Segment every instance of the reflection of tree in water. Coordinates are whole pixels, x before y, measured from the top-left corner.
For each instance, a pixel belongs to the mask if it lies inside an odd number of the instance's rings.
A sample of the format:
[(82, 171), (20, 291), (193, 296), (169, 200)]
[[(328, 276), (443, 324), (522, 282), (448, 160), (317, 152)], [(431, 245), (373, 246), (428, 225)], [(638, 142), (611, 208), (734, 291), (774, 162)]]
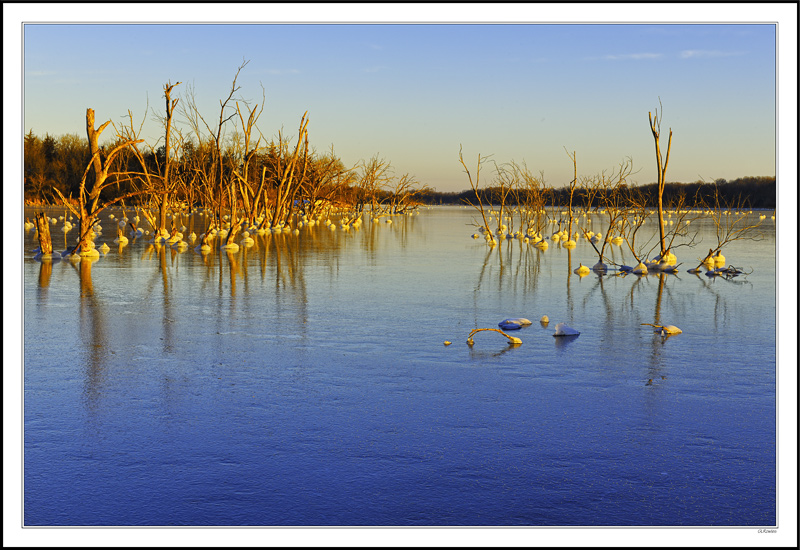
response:
[(406, 250), (411, 239), (409, 238), (415, 233), (421, 233), (415, 236), (415, 242), (419, 242), (420, 239), (424, 239), (424, 234), (417, 230), (417, 219), (416, 215), (410, 214), (397, 216), (393, 217), (394, 223), (390, 224), (389, 228), (397, 237), (399, 241), (399, 245), (402, 250)]
[(78, 271), (80, 288), (79, 311), (79, 336), (86, 355), (85, 366), (84, 395), (85, 404), (90, 411), (96, 412), (99, 406), (99, 401), (102, 395), (102, 387), (107, 375), (106, 355), (109, 351), (105, 324), (103, 314), (104, 306), (98, 302), (94, 292), (92, 277), (92, 265), (98, 258), (83, 258), (78, 262), (71, 264)]
[[(487, 278), (496, 281), (500, 292), (516, 291), (521, 289), (525, 291), (535, 290), (540, 271), (541, 251), (528, 246), (517, 239), (503, 241), (501, 239), (496, 246), (488, 246), (478, 275), (478, 279), (473, 291), (478, 293)], [(496, 263), (492, 264), (490, 261), (494, 256)], [(497, 268), (496, 279), (494, 271), (495, 266)]]
[[(236, 296), (236, 283), (237, 277), (241, 276), (242, 272), (238, 258), (238, 253), (246, 254), (245, 250), (239, 249), (241, 250), (235, 253), (229, 250), (220, 250), (220, 254), (218, 256), (220, 264), (220, 295), (224, 292), (222, 283), (224, 276), (224, 272), (228, 271), (229, 280), (230, 296), (232, 297)], [(223, 251), (225, 258), (228, 260), (223, 259)], [(230, 304), (234, 304), (232, 300)]]
[[(306, 290), (302, 257), (297, 239), (279, 237), (273, 239), (264, 252), (263, 257), (265, 261), (270, 253), (271, 264), (274, 270), (274, 277), (275, 289), (277, 293), (290, 290), (305, 296)], [(305, 303), (305, 297), (300, 301)]]
[[(616, 325), (615, 314), (618, 309), (606, 290), (604, 284), (607, 275), (600, 273), (594, 273), (595, 279), (595, 283), (589, 290), (584, 297), (582, 305), (585, 310), (589, 301), (593, 296), (596, 291), (599, 291), (601, 299), (604, 305), (603, 309), (605, 313), (605, 327), (613, 327)], [(606, 332), (610, 342), (613, 342), (613, 331)]]
[(363, 215), (366, 220), (359, 231), (361, 234), (360, 247), (367, 254), (367, 258), (373, 261), (376, 259), (379, 246), (379, 242), (378, 238), (381, 231), (380, 223), (371, 222), (370, 216)]
[(543, 252), (518, 240), (515, 240), (516, 244), (509, 243), (509, 248), (516, 245), (519, 249), (519, 257), (516, 264), (510, 264), (511, 280), (511, 286), (515, 289), (521, 288), (526, 292), (535, 292), (537, 288), (538, 280), (541, 270), (541, 264)]
[[(146, 295), (150, 297), (153, 303), (161, 303), (163, 310), (161, 314), (164, 352), (171, 352), (174, 345), (174, 332), (172, 326), (175, 321), (171, 297), (172, 277), (172, 270), (168, 269), (167, 249), (170, 248), (171, 263), (174, 267), (176, 251), (170, 247), (155, 243), (148, 246), (142, 254), (142, 260), (149, 259), (156, 254), (158, 261), (157, 270), (145, 285)], [(157, 286), (161, 289), (160, 299), (154, 294)]]
[(566, 317), (568, 323), (574, 323), (573, 317), (574, 307), (570, 287), (570, 283), (573, 274), (572, 261), (572, 248), (567, 247), (568, 258), (567, 267), (566, 301)]
[(473, 302), (474, 324), (476, 329), (478, 326), (478, 313), (479, 309), (478, 300), (479, 293), (485, 276), (486, 276), (487, 268), (489, 264), (489, 259), (492, 255), (494, 247), (487, 247), (485, 256), (480, 269), (477, 282), (473, 290)]
[(713, 314), (711, 315), (714, 331), (718, 330), (729, 322), (729, 318), (737, 314), (734, 312), (729, 312), (727, 301), (718, 290), (717, 285), (723, 285), (723, 289), (726, 285), (745, 286), (752, 287), (752, 283), (744, 279), (717, 277), (706, 277), (705, 275), (695, 274), (694, 276), (700, 281), (702, 289), (706, 291), (714, 297), (714, 303)]
[(40, 268), (38, 280), (38, 287), (40, 291), (40, 297), (42, 297), (47, 293), (43, 291), (49, 287), (51, 277), (52, 273), (52, 261), (40, 261)]
[[(648, 379), (655, 379), (661, 376), (662, 360), (661, 354), (664, 346), (669, 336), (660, 336), (657, 332), (653, 331), (653, 335), (651, 339), (651, 352), (650, 363), (648, 371)], [(663, 273), (656, 273), (647, 277), (654, 276), (658, 278), (658, 284), (654, 309), (653, 324), (661, 325), (661, 314), (664, 290), (667, 274)]]
[(617, 276), (626, 281), (632, 278), (633, 280), (628, 291), (628, 295), (627, 299), (621, 302), (624, 311), (628, 311), (629, 314), (638, 318), (641, 317), (636, 308), (638, 296), (644, 294), (644, 297), (640, 300), (645, 300), (649, 297), (646, 287), (649, 281), (648, 282), (647, 276), (640, 276), (627, 273), (622, 273)]
[[(688, 303), (674, 296), (668, 283), (673, 280), (679, 280), (679, 275), (657, 272), (646, 276), (658, 279), (652, 324), (661, 326), (678, 324), (674, 318), (662, 318), (662, 314), (666, 305), (670, 307), (672, 317), (683, 319), (689, 314), (692, 309)], [(662, 335), (655, 329), (651, 340), (650, 366), (648, 372), (648, 379), (656, 381), (667, 375), (663, 371), (663, 362), (662, 353), (669, 339), (675, 337), (671, 335)], [(647, 325), (648, 331), (655, 328)]]
[(492, 276), (493, 266), (489, 261), (493, 256), (497, 257), (499, 273), (497, 278), (499, 291), (503, 290), (503, 276), (505, 272), (505, 260), (502, 251), (504, 246), (503, 241), (499, 241), (496, 246), (487, 246), (483, 262), (480, 269), (477, 282), (473, 292), (476, 302), (476, 310), (477, 308), (477, 295), (484, 283), (484, 279), (491, 277), (494, 280)]
[(606, 259), (610, 261), (611, 264), (618, 265), (622, 265), (626, 262), (624, 250), (620, 247), (616, 245), (612, 244), (608, 247), (609, 250), (605, 254)]
[(38, 283), (36, 292), (37, 296), (37, 306), (41, 311), (43, 315), (47, 315), (46, 310), (49, 303), (48, 297), (49, 291), (48, 291), (52, 275), (53, 263), (52, 261), (41, 261), (38, 279)]
[(485, 255), (479, 271), (477, 280), (473, 290), (473, 309), (475, 316), (474, 322), (477, 329), (479, 308), (478, 297), (483, 287), (487, 284), (497, 284), (497, 292), (535, 292), (541, 269), (542, 251), (529, 246), (518, 239), (506, 240), (499, 239), (497, 244), (493, 246), (487, 246)]
[(654, 316), (653, 324), (661, 325), (661, 313), (662, 299), (664, 291), (666, 276), (668, 276), (664, 273), (658, 273), (654, 275), (658, 277), (658, 287), (656, 295), (655, 311)]
[(469, 352), (469, 356), (471, 360), (478, 361), (484, 360), (491, 357), (499, 357), (507, 353), (520, 347), (519, 345), (514, 346), (510, 345), (506, 342), (502, 342), (494, 345), (493, 344), (494, 350), (478, 350), (473, 347), (470, 347)]
[[(649, 391), (645, 394), (649, 397), (644, 403), (647, 410), (646, 418), (655, 418), (660, 414), (658, 406), (662, 402), (656, 398), (660, 395), (659, 388), (667, 379), (668, 372), (665, 368), (663, 353), (668, 340), (674, 336), (660, 334), (654, 330), (650, 338), (651, 346), (650, 358), (647, 370), (645, 385)], [(653, 317), (653, 324), (661, 325), (662, 307), (664, 303), (664, 295), (668, 278), (677, 276), (664, 273), (654, 273), (645, 277), (658, 277), (658, 282)], [(668, 299), (672, 297), (667, 290)], [(647, 326), (648, 330), (655, 328)], [(665, 324), (674, 324), (669, 321)], [(673, 305), (671, 299), (669, 305)]]
[(259, 251), (258, 257), (261, 267), (262, 280), (266, 281), (267, 276), (271, 273), (274, 278), (275, 306), (275, 313), (280, 315), (283, 309), (282, 305), (284, 298), (289, 297), (293, 298), (294, 304), (289, 309), (292, 313), (292, 317), (296, 317), (301, 331), (305, 330), (308, 306), (307, 290), (304, 269), (304, 261), (308, 257), (301, 248), (308, 242), (314, 246), (319, 244), (312, 232), (303, 235), (303, 244), (296, 236), (279, 234), (271, 235), (267, 233), (259, 244), (264, 249)]
[(237, 295), (237, 278), (243, 278), (245, 282), (245, 293), (247, 289), (247, 279), (246, 270), (242, 272), (240, 258), (246, 259), (251, 252), (248, 247), (242, 247), (235, 252), (217, 247), (220, 243), (216, 241), (213, 251), (201, 255), (203, 264), (205, 268), (205, 277), (198, 290), (202, 294), (211, 296), (211, 290), (215, 285), (218, 296), (224, 296), (226, 292), (226, 279), (228, 288), (227, 293), (232, 297)]
[[(376, 223), (371, 221), (370, 216), (364, 215), (367, 220), (362, 225), (360, 229), (352, 229), (341, 232), (344, 237), (360, 235), (360, 248), (367, 253), (367, 257), (373, 260), (377, 257), (377, 252), (380, 248), (380, 236), (392, 236), (397, 239), (401, 250), (406, 250), (413, 235), (416, 244), (425, 239), (425, 235), (418, 223), (416, 215), (391, 216)], [(392, 223), (385, 222), (390, 219)], [(339, 233), (339, 228), (334, 233)]]
[(240, 264), (241, 266), (237, 274), (242, 280), (244, 287), (244, 292), (246, 296), (248, 294), (249, 286), (248, 268), (251, 254), (256, 258), (258, 253), (254, 250), (254, 246), (242, 246), (239, 251), (239, 255), (241, 260)]
[[(529, 291), (535, 290), (540, 269), (541, 251), (530, 246), (515, 238), (516, 239), (500, 239), (496, 247), (499, 266), (498, 280), (499, 290), (503, 292), (520, 290)], [(489, 249), (494, 250), (495, 246)]]

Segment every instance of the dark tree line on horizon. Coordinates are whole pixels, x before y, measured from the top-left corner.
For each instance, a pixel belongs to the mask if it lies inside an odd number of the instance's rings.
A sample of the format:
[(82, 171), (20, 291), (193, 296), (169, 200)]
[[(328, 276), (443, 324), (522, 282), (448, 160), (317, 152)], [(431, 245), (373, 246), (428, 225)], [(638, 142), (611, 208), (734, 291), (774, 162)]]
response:
[[(776, 209), (776, 178), (772, 176), (748, 176), (732, 180), (718, 179), (712, 182), (699, 181), (690, 183), (669, 182), (665, 184), (663, 198), (665, 205), (675, 205), (682, 196), (687, 207), (696, 207), (712, 202), (716, 193), (727, 202), (747, 204), (750, 208), (763, 209)], [(431, 191), (420, 194), (419, 199), (426, 204), (443, 205), (464, 204), (467, 199), (471, 200), (475, 199), (475, 191), (470, 189), (458, 192), (443, 192)], [(574, 190), (573, 206), (594, 208), (602, 204), (601, 197), (580, 188)], [(560, 188), (548, 188), (547, 206), (563, 206), (569, 202), (570, 189), (566, 187)], [(647, 207), (653, 207), (657, 204), (658, 183), (629, 186), (644, 194)], [(503, 191), (502, 187), (489, 187), (478, 190), (484, 203), (498, 203)], [(527, 202), (523, 200), (515, 200), (516, 196), (509, 196), (505, 202), (512, 205)]]

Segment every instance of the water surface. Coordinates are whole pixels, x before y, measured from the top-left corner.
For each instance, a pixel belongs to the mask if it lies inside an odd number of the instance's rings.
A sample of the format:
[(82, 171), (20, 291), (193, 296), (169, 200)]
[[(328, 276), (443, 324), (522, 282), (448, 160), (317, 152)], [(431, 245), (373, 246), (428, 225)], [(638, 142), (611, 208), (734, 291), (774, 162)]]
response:
[[(700, 245), (675, 250), (683, 265), (678, 275), (578, 276), (572, 270), (598, 261), (592, 247), (583, 239), (572, 252), (553, 244), (544, 253), (515, 239), (492, 249), (471, 238), (473, 211), (455, 207), (440, 207), (347, 231), (318, 226), (293, 234), (265, 235), (237, 253), (178, 251), (140, 241), (116, 248), (111, 223), (99, 239), (113, 248), (96, 261), (35, 262), (33, 232), (26, 234), (24, 272), (24, 519), (26, 526), (92, 525), (440, 526), (768, 526), (776, 524), (775, 224), (767, 217), (761, 242), (737, 241), (724, 249), (728, 262), (750, 273), (731, 281), (686, 273), (714, 240), (708, 220), (696, 220)], [(535, 322), (515, 333), (524, 343), (512, 348), (499, 333), (480, 332), (471, 348), (464, 342), (473, 328), (495, 328), (503, 318), (522, 316)], [(640, 323), (677, 324), (684, 333), (664, 339)], [(580, 330), (579, 338), (566, 342), (551, 336), (558, 321)], [(613, 246), (614, 261), (630, 262), (630, 253)], [(52, 228), (57, 249), (64, 235)], [(546, 328), (537, 322), (545, 313), (551, 320)]]

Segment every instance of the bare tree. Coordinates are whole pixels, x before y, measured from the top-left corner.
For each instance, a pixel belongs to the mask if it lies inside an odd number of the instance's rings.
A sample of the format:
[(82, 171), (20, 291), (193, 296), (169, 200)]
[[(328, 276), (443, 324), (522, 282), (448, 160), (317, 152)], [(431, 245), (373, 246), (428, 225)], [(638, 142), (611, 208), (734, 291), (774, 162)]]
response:
[(477, 204), (473, 203), (467, 199), (465, 199), (468, 204), (480, 212), (483, 222), (483, 233), (488, 244), (495, 245), (496, 241), (493, 232), (490, 228), (488, 222), (480, 188), (480, 173), (482, 165), (489, 157), (482, 157), (479, 153), (476, 165), (476, 174), (474, 180), (463, 158), (462, 149), (460, 146), (459, 155), (459, 159), (469, 180), (470, 186), (475, 196)]
[[(129, 150), (138, 162), (141, 171), (137, 177), (143, 185), (139, 192), (150, 196), (149, 201), (154, 211), (158, 212), (158, 217), (152, 216), (148, 212), (146, 216), (156, 234), (155, 238), (165, 238), (169, 235), (166, 226), (167, 215), (174, 198), (174, 190), (180, 182), (180, 178), (173, 178), (174, 165), (172, 157), (173, 141), (173, 115), (178, 99), (171, 99), (171, 93), (173, 88), (181, 83), (172, 84), (168, 82), (164, 85), (165, 109), (165, 116), (158, 119), (164, 123), (164, 142), (163, 150), (149, 144), (150, 155), (155, 164), (155, 171), (151, 170), (148, 158), (138, 147), (131, 147)], [(128, 125), (123, 125), (119, 133), (129, 138), (134, 138), (141, 133), (144, 121), (140, 124), (138, 132), (134, 130), (132, 112), (128, 110)], [(159, 158), (163, 153), (163, 160)]]
[(87, 136), (90, 148), (91, 159), (84, 172), (79, 184), (78, 199), (78, 207), (73, 206), (58, 189), (54, 188), (63, 202), (79, 220), (79, 235), (77, 244), (70, 250), (70, 254), (93, 255), (100, 254), (94, 249), (93, 236), (93, 228), (101, 211), (119, 201), (140, 193), (133, 192), (119, 196), (109, 202), (101, 203), (101, 193), (106, 187), (120, 182), (118, 177), (109, 178), (110, 174), (117, 176), (121, 174), (110, 171), (115, 159), (120, 152), (139, 143), (144, 140), (132, 138), (126, 139), (120, 138), (111, 151), (105, 153), (99, 144), (99, 137), (111, 122), (107, 121), (95, 130), (95, 111), (89, 107), (86, 112), (86, 124)]
[[(671, 271), (675, 270), (679, 264), (673, 250), (683, 247), (690, 247), (694, 246), (697, 235), (696, 231), (692, 233), (689, 228), (689, 224), (692, 220), (697, 219), (700, 215), (693, 215), (686, 205), (686, 198), (685, 194), (681, 192), (673, 203), (666, 206), (675, 211), (676, 218), (671, 220), (672, 214), (668, 213), (670, 225), (675, 227), (664, 231), (664, 243), (665, 253), (659, 254), (656, 259), (659, 269), (667, 269)], [(676, 238), (684, 238), (685, 242), (676, 243)], [(666, 219), (664, 222), (666, 227)]]
[(192, 140), (183, 138), (179, 133), (180, 141), (180, 160), (177, 164), (175, 173), (173, 174), (175, 185), (175, 195), (183, 198), (190, 209), (200, 204), (204, 196), (202, 190), (204, 186), (203, 173), (196, 165), (199, 154), (197, 148)]
[[(658, 115), (657, 109), (655, 116), (650, 112), (648, 112), (651, 131), (654, 139), (657, 164), (658, 188), (658, 196), (659, 238), (662, 258), (666, 256), (667, 249), (665, 240), (663, 206), (663, 194), (666, 181), (665, 176), (667, 168), (671, 146), (672, 131), (670, 127), (666, 157), (662, 157), (660, 146), (661, 120)], [(663, 107), (662, 109), (662, 119), (663, 117)], [(661, 106), (660, 98), (659, 105)]]
[(513, 168), (518, 174), (519, 187), (517, 195), (517, 201), (521, 208), (521, 224), (527, 234), (534, 232), (538, 235), (543, 231), (547, 216), (545, 210), (547, 198), (547, 189), (544, 174), (541, 170), (538, 176), (532, 174), (524, 162), (520, 165), (512, 163)]
[(233, 172), (239, 184), (239, 191), (244, 204), (245, 216), (249, 223), (253, 224), (265, 182), (265, 170), (262, 169), (261, 183), (255, 192), (250, 185), (249, 170), (251, 162), (260, 149), (261, 138), (260, 134), (255, 144), (251, 146), (252, 138), (252, 132), (263, 110), (265, 102), (265, 95), (262, 87), (262, 101), (260, 111), (257, 104), (252, 108), (248, 107), (248, 115), (246, 123), (238, 102), (236, 102), (236, 108), (242, 127), (244, 152), (242, 161), (241, 174), (235, 168)]
[[(645, 223), (651, 211), (647, 208), (647, 199), (643, 192), (638, 188), (628, 188), (629, 206), (623, 211), (621, 223), (622, 227), (621, 232), (627, 246), (639, 265), (638, 267), (644, 266), (645, 250), (647, 250), (652, 237), (643, 243), (641, 241), (637, 244), (636, 240), (639, 232)], [(646, 273), (646, 266), (643, 272)]]
[(214, 215), (217, 225), (221, 225), (222, 215), (222, 210), (226, 202), (231, 210), (231, 227), (235, 221), (236, 215), (234, 206), (231, 202), (235, 194), (235, 187), (233, 181), (226, 183), (225, 172), (222, 150), (225, 125), (237, 115), (238, 111), (231, 112), (230, 104), (240, 87), (237, 83), (239, 75), (249, 62), (245, 60), (237, 69), (232, 82), (230, 91), (225, 99), (220, 101), (220, 109), (219, 118), (216, 125), (212, 128), (202, 115), (197, 105), (193, 88), (188, 87), (186, 99), (182, 105), (182, 113), (190, 124), (200, 143), (204, 141), (203, 127), (210, 137), (208, 141), (211, 146), (210, 165), (206, 164), (201, 168), (207, 172), (204, 177), (209, 188), (208, 192), (213, 202)]
[[(279, 134), (279, 143), (278, 156), (279, 164), (277, 173), (276, 192), (273, 214), (272, 225), (274, 225), (288, 221), (292, 213), (294, 200), (307, 171), (309, 146), (307, 129), (308, 121), (306, 111), (301, 118), (297, 141), (293, 153), (288, 156), (288, 144), (283, 141), (282, 134)], [(285, 162), (282, 160), (284, 156), (288, 157)], [(302, 167), (297, 166), (302, 161)]]
[(418, 182), (409, 174), (405, 174), (398, 179), (394, 179), (390, 182), (388, 190), (389, 192), (389, 211), (393, 214), (402, 214), (415, 208), (419, 204), (414, 201), (414, 197), (426, 191), (429, 187), (425, 186), (418, 187)]
[(605, 171), (591, 180), (591, 184), (585, 181), (584, 185), (591, 187), (590, 195), (599, 197), (599, 205), (607, 220), (607, 226), (605, 230), (605, 238), (602, 238), (597, 242), (601, 242), (599, 250), (588, 234), (584, 228), (583, 232), (598, 255), (599, 259), (593, 268), (596, 272), (605, 272), (607, 267), (604, 261), (606, 248), (610, 241), (611, 235), (625, 217), (627, 207), (624, 194), (627, 190), (627, 179), (632, 172), (633, 166), (632, 159), (628, 158), (620, 163), (617, 170), (609, 174)]
[(375, 219), (381, 216), (381, 210), (379, 206), (381, 194), (386, 186), (393, 178), (391, 163), (380, 157), (377, 153), (368, 161), (364, 161), (359, 165), (358, 185), (360, 189), (361, 202), (358, 206), (358, 211), (362, 210), (366, 202), (370, 201), (371, 209), (370, 215)]
[[(329, 207), (337, 199), (342, 200), (347, 191), (356, 180), (356, 176), (353, 169), (346, 168), (335, 152), (332, 145), (330, 153), (319, 157), (312, 155), (305, 178), (300, 183), (300, 194), (303, 204), (302, 208), (305, 215), (309, 218), (314, 218), (319, 214), (320, 210)], [(346, 221), (354, 221), (354, 217)], [(350, 206), (355, 208), (355, 204)], [(356, 211), (356, 215), (361, 213)]]
[(696, 268), (694, 268), (689, 272), (697, 272), (701, 266), (712, 264), (721, 269), (726, 266), (717, 264), (724, 263), (724, 257), (720, 256), (722, 248), (732, 242), (739, 240), (760, 240), (762, 236), (758, 229), (761, 224), (761, 220), (754, 223), (749, 220), (749, 214), (745, 212), (746, 204), (742, 199), (728, 201), (724, 198), (715, 183), (713, 203), (708, 206), (712, 220), (715, 226), (717, 243), (700, 261)]
[(171, 93), (173, 88), (181, 83), (179, 82), (173, 85), (168, 82), (164, 86), (164, 92), (166, 108), (166, 113), (164, 119), (165, 128), (164, 149), (164, 162), (163, 173), (161, 177), (161, 200), (159, 206), (159, 231), (165, 231), (166, 227), (166, 219), (169, 203), (175, 184), (172, 179), (172, 163), (171, 146), (173, 113), (179, 99), (171, 99)]
[[(569, 185), (569, 195), (568, 212), (569, 216), (568, 229), (568, 239), (566, 245), (574, 247), (573, 234), (572, 235), (573, 215), (573, 197), (578, 183), (577, 168), (576, 153), (574, 152), (571, 154), (564, 148), (570, 158), (573, 162), (574, 176)], [(572, 240), (572, 245), (569, 244)]]
[[(495, 175), (492, 188), (493, 192), (492, 203), (496, 202), (498, 206), (497, 219), (497, 232), (499, 237), (504, 238), (504, 234), (509, 233), (513, 233), (513, 216), (507, 216), (507, 211), (506, 207), (509, 197), (515, 198), (519, 182), (519, 175), (515, 165), (513, 163), (500, 166), (495, 163)], [(502, 222), (509, 221), (511, 225), (509, 226)]]

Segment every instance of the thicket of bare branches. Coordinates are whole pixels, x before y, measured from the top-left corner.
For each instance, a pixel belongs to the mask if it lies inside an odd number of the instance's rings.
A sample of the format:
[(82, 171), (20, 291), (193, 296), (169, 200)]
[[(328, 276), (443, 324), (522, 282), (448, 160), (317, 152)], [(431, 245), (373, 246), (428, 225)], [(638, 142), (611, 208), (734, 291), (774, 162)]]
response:
[[(219, 101), (219, 113), (213, 120), (200, 110), (195, 88), (188, 85), (182, 97), (173, 97), (179, 82), (164, 84), (165, 112), (152, 116), (162, 123), (163, 133), (155, 143), (146, 143), (141, 135), (147, 113), (137, 128), (130, 110), (126, 122), (115, 128), (116, 134), (110, 144), (101, 145), (100, 137), (111, 121), (94, 128), (94, 111), (87, 112), (87, 139), (81, 177), (65, 189), (53, 183), (44, 172), (31, 170), (32, 181), (37, 187), (55, 194), (58, 202), (66, 205), (81, 221), (78, 249), (91, 249), (91, 229), (103, 209), (129, 198), (157, 236), (166, 237), (175, 226), (176, 215), (192, 209), (203, 209), (209, 213), (212, 227), (230, 227), (227, 238), (230, 242), (242, 225), (282, 225), (299, 215), (316, 216), (332, 209), (357, 211), (358, 216), (367, 204), (374, 215), (405, 213), (419, 206), (418, 196), (430, 190), (411, 175), (394, 176), (389, 162), (376, 156), (349, 169), (333, 152), (318, 156), (310, 145), (308, 112), (302, 115), (296, 137), (288, 137), (279, 129), (276, 138), (266, 139), (258, 124), (266, 102), (265, 92), (258, 104), (241, 97), (240, 75), (250, 61), (243, 61), (236, 71), (227, 95)], [(32, 134), (26, 137), (27, 150), (46, 160), (46, 150)], [(174, 227), (167, 227), (170, 216)]]

